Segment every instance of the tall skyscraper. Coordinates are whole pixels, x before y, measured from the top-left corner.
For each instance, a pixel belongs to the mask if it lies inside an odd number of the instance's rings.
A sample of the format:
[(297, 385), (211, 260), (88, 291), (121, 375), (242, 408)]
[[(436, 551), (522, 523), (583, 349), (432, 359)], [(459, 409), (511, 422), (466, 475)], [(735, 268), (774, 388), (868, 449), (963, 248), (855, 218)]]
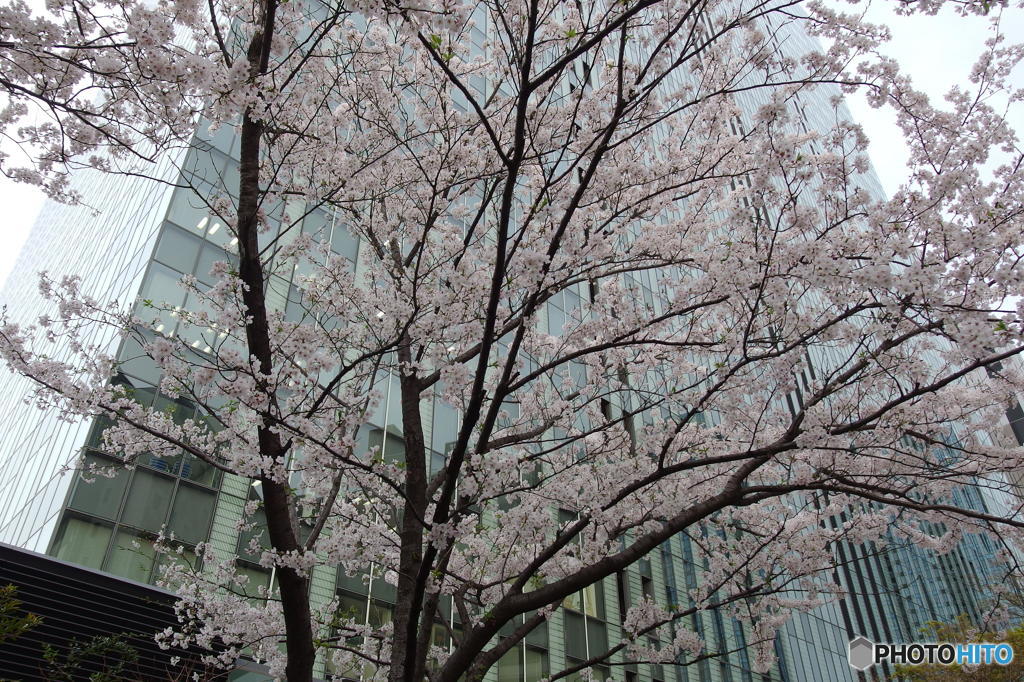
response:
[[(259, 529), (239, 530), (243, 507), (259, 495), (247, 478), (224, 474), (185, 453), (141, 457), (135, 468), (87, 482), (74, 471), (80, 456), (87, 465), (116, 466), (116, 459), (101, 446), (102, 420), (76, 424), (23, 401), (32, 386), (27, 380), (5, 373), (0, 391), (6, 426), (0, 434), (0, 540), (143, 582), (156, 581), (161, 560), (147, 542), (165, 528), (186, 545), (185, 559), (197, 561), (188, 548), (209, 541), (221, 558), (235, 557), (253, 587), (270, 584), (271, 572), (259, 564), (249, 542)], [(162, 162), (157, 175), (175, 185), (180, 167), (192, 190), (140, 179), (81, 173), (76, 179), (86, 204), (75, 207), (47, 203), (2, 296), (12, 319), (27, 321), (43, 309), (34, 273), (45, 270), (53, 277), (81, 274), (86, 292), (95, 298), (133, 304), (141, 317), (157, 318), (156, 332), (184, 339), (201, 354), (210, 338), (179, 322), (177, 310), (194, 310), (200, 303), (179, 283), (182, 276), (194, 276), (202, 286), (210, 286), (213, 262), (234, 260), (232, 235), (206, 203), (217, 192), (236, 183), (238, 144), (230, 128), (211, 134), (201, 127), (194, 147)], [(687, 624), (714, 650), (730, 652), (714, 660), (674, 664), (595, 667), (597, 678), (649, 682), (791, 682), (857, 679), (846, 660), (846, 643), (858, 633), (879, 641), (912, 641), (919, 627), (931, 619), (951, 621), (961, 612), (980, 618), (982, 596), (996, 574), (994, 546), (988, 538), (970, 536), (953, 552), (941, 556), (895, 543), (889, 546), (841, 544), (835, 548), (842, 564), (834, 578), (850, 596), (791, 619), (775, 642), (779, 661), (768, 675), (753, 672), (745, 626), (716, 612), (694, 615)], [(675, 536), (633, 567), (582, 591), (502, 659), (491, 674), (498, 682), (535, 681), (571, 663), (583, 661), (621, 641), (624, 610), (646, 596), (664, 605), (685, 603), (704, 571), (687, 536)], [(389, 621), (396, 590), (381, 574), (350, 578), (341, 566), (314, 570), (312, 599), (322, 604), (337, 598), (341, 608), (376, 626)], [(194, 403), (160, 392), (158, 370), (131, 340), (115, 350), (121, 362), (115, 381), (129, 387), (140, 404), (156, 406), (180, 420), (200, 416)], [(302, 217), (295, 229), (329, 243), (333, 251), (358, 265), (360, 249), (368, 248), (330, 213), (319, 208)], [(365, 433), (364, 447), (380, 446), (383, 455), (402, 451), (400, 432), (395, 430), (398, 382), (390, 379), (383, 388), (384, 400)], [(428, 399), (423, 412), (430, 415), (427, 437), (437, 467), (457, 430), (458, 416), (444, 401)], [(822, 88), (793, 98), (792, 105), (804, 130), (827, 130), (837, 113), (828, 100), (836, 92)], [(274, 309), (294, 313), (302, 269), (276, 269), (269, 279), (269, 300)], [(811, 50), (814, 42), (794, 26), (782, 28), (780, 50), (796, 57)], [(959, 491), (965, 505), (982, 510), (988, 503), (977, 489)], [(760, 103), (756, 95), (741, 95), (740, 128)], [(558, 333), (563, 309), (552, 304), (544, 314), (551, 333)], [(114, 351), (114, 333), (97, 329), (91, 342)], [(869, 193), (882, 193), (870, 171), (860, 178)], [(283, 217), (271, 217), (273, 237)], [(149, 302), (168, 304), (158, 312)]]

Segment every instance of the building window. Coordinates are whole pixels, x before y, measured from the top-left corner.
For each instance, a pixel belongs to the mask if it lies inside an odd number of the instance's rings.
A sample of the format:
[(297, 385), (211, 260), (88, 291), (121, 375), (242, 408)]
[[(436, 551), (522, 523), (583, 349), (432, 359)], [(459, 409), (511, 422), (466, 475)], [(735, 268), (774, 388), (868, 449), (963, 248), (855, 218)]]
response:
[(117, 461), (93, 452), (87, 452), (83, 461), (85, 472), (98, 468), (106, 470), (114, 469), (115, 473), (112, 478), (100, 473), (87, 474), (93, 480), (90, 484), (84, 481), (76, 482), (69, 504), (71, 508), (90, 515), (111, 520), (117, 519), (130, 475), (128, 471), (124, 470)]
[[(549, 645), (548, 626), (546, 621), (542, 621), (500, 659), (496, 666), (498, 682), (537, 682), (550, 674), (548, 649)], [(504, 637), (509, 635), (528, 618), (534, 616), (533, 612), (524, 615), (521, 620), (517, 618), (514, 622), (506, 624), (499, 633)]]
[(55, 538), (55, 549), (51, 553), (62, 560), (96, 569), (101, 568), (104, 560), (113, 528), (112, 524), (66, 514)]
[(118, 575), (141, 582), (148, 582), (154, 566), (156, 555), (153, 545), (154, 537), (127, 529), (121, 528), (117, 532), (110, 552), (104, 566), (105, 570)]
[(538, 682), (549, 675), (548, 651), (537, 647), (519, 644), (507, 652), (497, 663), (497, 676), (498, 682)]
[[(160, 559), (152, 546), (160, 530), (172, 531), (182, 550), (178, 558), (195, 567), (197, 563), (193, 550), (194, 545), (207, 539), (214, 514), (219, 477), (215, 468), (181, 451), (139, 456), (135, 469), (125, 469), (116, 453), (103, 452), (102, 432), (113, 423), (108, 418), (95, 419), (87, 441), (90, 447), (83, 455), (83, 468), (88, 481), (79, 475), (71, 486), (65, 514), (50, 553), (66, 560), (144, 582), (153, 582), (160, 578), (160, 567), (172, 559)], [(195, 414), (191, 403), (160, 396), (153, 386), (121, 373), (115, 380), (143, 406), (163, 406), (179, 424)], [(113, 476), (96, 473), (97, 468), (112, 472)]]

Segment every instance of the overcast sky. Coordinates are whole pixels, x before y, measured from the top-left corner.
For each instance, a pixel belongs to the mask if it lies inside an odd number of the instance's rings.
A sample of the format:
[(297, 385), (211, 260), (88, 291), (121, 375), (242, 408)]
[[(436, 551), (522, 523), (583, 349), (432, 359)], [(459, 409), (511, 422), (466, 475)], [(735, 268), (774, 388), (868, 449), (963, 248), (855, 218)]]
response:
[[(889, 3), (875, 0), (868, 17), (874, 21), (889, 23), (893, 29), (893, 39), (884, 50), (899, 62), (904, 70), (933, 98), (941, 98), (952, 83), (965, 83), (975, 55), (979, 53), (989, 33), (987, 21), (978, 17), (962, 18), (948, 10), (936, 17), (897, 18), (888, 10)], [(0, 221), (0, 290), (42, 204), (42, 194), (33, 188), (13, 183), (0, 175), (0, 205), (3, 215)], [(855, 119), (863, 125), (871, 142), (870, 153), (874, 165), (887, 191), (895, 189), (905, 176), (906, 157), (899, 132), (888, 114), (868, 108), (861, 98), (853, 97), (848, 102)], [(1011, 42), (1024, 42), (1024, 10), (1014, 9), (1006, 12), (1002, 19), (1002, 29)], [(1024, 87), (1024, 69), (1018, 67), (1014, 77), (1017, 87)], [(1018, 131), (1024, 130), (1024, 120), (1013, 122)], [(30, 0), (30, 5), (38, 7), (42, 4), (40, 0)]]

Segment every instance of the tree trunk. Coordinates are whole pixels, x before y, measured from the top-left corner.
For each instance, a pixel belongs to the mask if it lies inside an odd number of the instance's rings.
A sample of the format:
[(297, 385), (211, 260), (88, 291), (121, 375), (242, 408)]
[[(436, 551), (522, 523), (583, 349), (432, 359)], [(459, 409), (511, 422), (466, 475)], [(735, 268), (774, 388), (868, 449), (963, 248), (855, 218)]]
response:
[[(258, 238), (258, 213), (262, 196), (260, 185), (261, 147), (264, 124), (246, 111), (242, 121), (240, 143), (238, 220), (239, 276), (244, 285), (242, 295), (247, 314), (246, 335), (249, 356), (256, 359), (252, 371), (257, 380), (257, 390), (266, 394), (268, 406), (257, 429), (260, 453), (283, 464), (288, 452), (274, 428), (277, 402), (273, 387), (259, 377), (271, 375), (274, 367), (265, 297), (264, 272), (260, 258)], [(285, 627), (285, 641), (287, 654), (286, 677), (290, 682), (310, 682), (313, 677), (315, 654), (309, 599), (309, 579), (290, 567), (278, 567), (277, 575)], [(260, 478), (263, 489), (269, 539), (274, 550), (280, 553), (301, 551), (292, 498), (285, 484), (264, 476)], [(263, 27), (254, 34), (246, 55), (252, 79), (267, 72), (276, 6), (276, 0), (265, 0), (263, 4)]]
[(420, 650), (418, 632), (424, 594), (417, 588), (419, 574), (423, 569), (423, 540), (424, 536), (423, 517), (427, 507), (426, 490), (427, 486), (426, 453), (420, 414), (419, 380), (410, 368), (412, 357), (408, 338), (404, 338), (399, 346), (401, 400), (405, 454), (406, 477), (400, 535), (401, 545), (396, 602), (393, 622), (394, 630), (389, 681), (394, 682), (423, 680), (425, 672), (426, 649)]

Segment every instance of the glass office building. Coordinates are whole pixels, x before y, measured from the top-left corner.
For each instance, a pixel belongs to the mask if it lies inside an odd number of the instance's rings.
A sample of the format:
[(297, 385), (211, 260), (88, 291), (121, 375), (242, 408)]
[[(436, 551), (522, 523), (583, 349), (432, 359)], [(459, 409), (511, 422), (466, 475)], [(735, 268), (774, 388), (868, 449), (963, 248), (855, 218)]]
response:
[[(130, 302), (136, 297), (151, 260), (154, 246), (168, 210), (171, 194), (154, 182), (137, 177), (110, 178), (92, 170), (77, 173), (72, 184), (86, 198), (81, 205), (69, 206), (47, 201), (2, 291), (2, 301), (12, 322), (32, 322), (46, 308), (40, 291), (38, 273), (45, 271), (55, 278), (73, 274), (82, 276), (83, 292), (99, 300)], [(38, 551), (47, 551), (74, 477), (62, 470), (76, 461), (92, 424), (63, 422), (53, 410), (40, 410), (23, 402), (32, 389), (32, 383), (5, 370), (0, 381), (0, 399), (5, 420), (0, 439), (0, 540)], [(112, 330), (96, 328), (88, 341), (111, 352), (118, 339)], [(155, 176), (172, 180), (178, 158), (170, 156), (160, 161)]]
[[(209, 541), (222, 558), (235, 557), (253, 586), (268, 585), (271, 576), (251, 552), (252, 531), (237, 528), (245, 504), (257, 495), (247, 478), (223, 474), (185, 454), (143, 457), (135, 468), (87, 483), (73, 471), (80, 457), (86, 464), (117, 464), (100, 446), (103, 423), (71, 423), (22, 401), (32, 385), (4, 371), (0, 384), (5, 427), (0, 434), (0, 541), (52, 554), (63, 560), (145, 582), (156, 581), (160, 561), (147, 542), (165, 527), (188, 547)], [(89, 207), (46, 204), (2, 296), (12, 320), (29, 321), (43, 309), (35, 272), (82, 275), (85, 291), (99, 300), (118, 300), (157, 320), (156, 332), (182, 337), (201, 354), (210, 338), (180, 323), (175, 310), (194, 310), (198, 304), (179, 281), (187, 274), (209, 287), (211, 264), (234, 258), (232, 236), (202, 200), (232, 186), (237, 176), (237, 140), (227, 127), (213, 134), (201, 129), (194, 148), (162, 161), (157, 175), (173, 183), (180, 167), (195, 191), (146, 180), (82, 172), (74, 180)], [(697, 613), (685, 625), (702, 636), (708, 650), (730, 652), (714, 660), (597, 668), (594, 676), (630, 682), (792, 682), (858, 679), (846, 661), (846, 642), (859, 633), (877, 641), (911, 641), (926, 620), (953, 620), (959, 612), (979, 616), (980, 596), (992, 579), (994, 547), (987, 537), (971, 537), (944, 557), (894, 544), (886, 548), (846, 545), (836, 548), (843, 565), (834, 577), (850, 594), (843, 600), (793, 617), (776, 638), (777, 663), (767, 675), (752, 671), (746, 627), (717, 613)], [(686, 536), (677, 536), (637, 564), (571, 598), (489, 673), (491, 682), (531, 682), (601, 652), (620, 641), (623, 615), (632, 603), (649, 596), (663, 605), (685, 604), (703, 571)], [(358, 579), (347, 576), (343, 566), (314, 570), (312, 599), (322, 604), (336, 599), (340, 610), (378, 626), (389, 621), (395, 589), (373, 570)], [(157, 369), (131, 341), (116, 349), (122, 362), (116, 381), (132, 388), (139, 402), (163, 409), (182, 420), (198, 416), (192, 403), (161, 394)], [(364, 447), (380, 446), (385, 456), (402, 456), (397, 380), (383, 386), (384, 399), (364, 433)], [(315, 236), (357, 266), (361, 242), (324, 210), (307, 213), (296, 229)], [(458, 414), (443, 401), (428, 399), (424, 407), (433, 468), (439, 466), (458, 426)], [(835, 123), (830, 91), (824, 88), (793, 99), (803, 129), (825, 130)], [(278, 268), (271, 276), (267, 294), (272, 307), (298, 316), (300, 268)], [(542, 313), (542, 324), (558, 334), (567, 312), (579, 306), (579, 294), (567, 290)], [(815, 47), (810, 38), (791, 27), (784, 50), (797, 55)], [(91, 341), (114, 352), (115, 334), (98, 330)], [(980, 509), (989, 504), (977, 490), (964, 490), (965, 501)], [(742, 110), (753, 113), (759, 103), (752, 95), (739, 97)], [(868, 192), (882, 193), (872, 172), (862, 178)], [(338, 671), (321, 662), (321, 672), (358, 676), (358, 671)], [(155, 313), (143, 301), (160, 301), (168, 307)], [(654, 299), (651, 281), (633, 282)], [(280, 206), (271, 216), (304, 215)], [(186, 548), (185, 560), (196, 561)]]

